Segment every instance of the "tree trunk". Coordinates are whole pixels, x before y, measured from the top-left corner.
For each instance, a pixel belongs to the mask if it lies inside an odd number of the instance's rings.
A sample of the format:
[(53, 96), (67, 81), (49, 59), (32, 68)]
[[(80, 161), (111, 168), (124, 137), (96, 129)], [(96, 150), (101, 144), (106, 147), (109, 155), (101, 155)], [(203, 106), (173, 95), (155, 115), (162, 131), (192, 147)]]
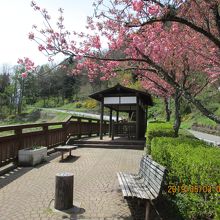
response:
[[(17, 112), (18, 112), (18, 115), (20, 115), (22, 111), (22, 100), (19, 100)], [(20, 98), (19, 97), (19, 99), (20, 99)]]
[(18, 115), (20, 115), (22, 111), (22, 91), (19, 95), (18, 107), (17, 108)]
[(46, 105), (46, 99), (47, 98), (43, 97), (43, 107), (47, 106)]
[(22, 78), (21, 81), (19, 79), (20, 87), (20, 91), (18, 105), (18, 114), (21, 114), (22, 113), (23, 101), (24, 86), (24, 81)]
[(180, 100), (181, 94), (179, 90), (176, 90), (176, 92), (174, 96), (175, 112), (175, 120), (173, 128), (174, 128), (174, 133), (175, 137), (178, 137), (179, 129), (181, 124), (181, 120), (180, 105)]
[(187, 91), (183, 91), (183, 95), (185, 99), (186, 99), (196, 106), (197, 109), (205, 116), (212, 120), (218, 124), (220, 124), (220, 117), (219, 117), (213, 113), (211, 112), (203, 106), (201, 102), (198, 100), (192, 95), (188, 92)]
[(65, 97), (63, 93), (61, 97), (62, 97), (62, 105), (64, 105), (65, 101)]
[(166, 115), (166, 121), (169, 122), (170, 120), (171, 112), (168, 98), (164, 98), (165, 109)]
[(13, 110), (13, 104), (12, 97), (10, 97), (9, 111), (10, 116), (11, 115)]

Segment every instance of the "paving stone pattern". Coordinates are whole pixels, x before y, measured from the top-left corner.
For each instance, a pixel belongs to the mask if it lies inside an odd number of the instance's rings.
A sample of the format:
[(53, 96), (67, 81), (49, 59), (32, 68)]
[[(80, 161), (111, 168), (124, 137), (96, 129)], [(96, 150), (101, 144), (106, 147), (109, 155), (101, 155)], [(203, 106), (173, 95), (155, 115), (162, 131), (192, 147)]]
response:
[[(131, 202), (123, 199), (116, 174), (117, 171), (122, 171), (137, 172), (139, 164), (143, 151), (137, 150), (115, 149), (85, 148), (80, 148), (73, 151), (73, 157), (60, 163), (60, 154), (56, 153), (51, 155), (48, 162), (33, 168), (25, 167), (19, 167), (9, 174), (0, 177), (0, 220), (29, 220), (69, 219), (118, 220), (130, 220), (134, 219), (141, 220), (143, 217), (144, 207), (140, 207), (136, 208), (136, 201), (132, 200)], [(74, 175), (74, 202), (81, 205), (78, 214), (70, 214), (63, 212), (55, 212), (51, 209), (51, 205), (54, 201), (55, 179), (55, 175), (61, 172), (72, 172)]]

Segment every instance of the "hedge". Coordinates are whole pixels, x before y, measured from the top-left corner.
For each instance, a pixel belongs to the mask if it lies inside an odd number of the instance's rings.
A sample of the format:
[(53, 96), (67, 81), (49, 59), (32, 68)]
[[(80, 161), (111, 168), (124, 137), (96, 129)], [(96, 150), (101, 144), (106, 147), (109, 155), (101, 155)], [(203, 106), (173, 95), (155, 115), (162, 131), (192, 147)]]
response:
[[(167, 183), (168, 185), (167, 190), (169, 190), (170, 186), (181, 186), (185, 186), (187, 191), (183, 191), (170, 194), (167, 192), (172, 198), (173, 202), (175, 202), (182, 216), (186, 219), (214, 219), (220, 219), (219, 212), (220, 208), (219, 199), (220, 195), (216, 188), (217, 185), (220, 185), (220, 149), (206, 144), (205, 142), (187, 137), (172, 138), (168, 137), (161, 137), (159, 138), (154, 138), (151, 143), (151, 154), (154, 160), (166, 167), (168, 170)], [(196, 192), (196, 186), (211, 186), (211, 193), (205, 192), (199, 188), (203, 192)], [(194, 192), (190, 192), (191, 188)], [(189, 187), (193, 186), (193, 188)]]
[(174, 133), (173, 126), (171, 123), (167, 123), (159, 121), (154, 121), (156, 122), (150, 122), (148, 125), (146, 136), (146, 143), (148, 148), (148, 152), (150, 155), (151, 149), (151, 142), (154, 137), (174, 137)]

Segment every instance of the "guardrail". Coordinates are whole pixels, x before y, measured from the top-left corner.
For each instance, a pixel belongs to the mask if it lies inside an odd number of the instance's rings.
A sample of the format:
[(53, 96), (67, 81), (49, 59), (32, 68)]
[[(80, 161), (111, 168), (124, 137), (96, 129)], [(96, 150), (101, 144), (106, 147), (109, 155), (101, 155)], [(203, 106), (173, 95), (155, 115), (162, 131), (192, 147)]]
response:
[[(17, 160), (18, 154), (18, 150), (28, 148), (35, 146), (45, 146), (49, 149), (59, 145), (65, 144), (70, 136), (74, 136), (77, 138), (81, 138), (82, 136), (86, 136), (99, 135), (100, 120), (96, 119), (74, 116), (72, 116), (65, 122), (48, 123), (28, 124), (20, 125), (0, 126), (0, 132), (8, 132), (13, 134), (11, 134), (0, 137), (0, 167), (9, 163)], [(104, 120), (103, 125), (103, 129), (104, 133), (108, 133), (108, 122)]]

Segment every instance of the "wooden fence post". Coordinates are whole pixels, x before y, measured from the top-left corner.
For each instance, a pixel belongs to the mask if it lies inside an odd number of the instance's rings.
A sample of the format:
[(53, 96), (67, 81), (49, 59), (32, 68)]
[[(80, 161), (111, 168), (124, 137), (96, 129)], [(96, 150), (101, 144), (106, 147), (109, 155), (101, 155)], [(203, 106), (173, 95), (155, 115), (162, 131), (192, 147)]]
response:
[(68, 125), (69, 124), (65, 123), (63, 125), (62, 123), (63, 133), (63, 139), (64, 145), (66, 143), (68, 134), (67, 135)]
[(87, 136), (91, 137), (92, 135), (92, 120), (90, 118), (88, 122), (89, 123), (89, 127), (88, 125), (89, 131), (89, 135)]
[(48, 125), (43, 125), (43, 130), (45, 138), (45, 145), (48, 149), (49, 145), (49, 141), (48, 130)]
[(78, 139), (82, 138), (81, 137), (81, 118), (78, 118)]
[(18, 145), (18, 150), (23, 149), (24, 148), (23, 143), (22, 130), (23, 129), (19, 127), (15, 129), (15, 135), (18, 137), (16, 138)]

